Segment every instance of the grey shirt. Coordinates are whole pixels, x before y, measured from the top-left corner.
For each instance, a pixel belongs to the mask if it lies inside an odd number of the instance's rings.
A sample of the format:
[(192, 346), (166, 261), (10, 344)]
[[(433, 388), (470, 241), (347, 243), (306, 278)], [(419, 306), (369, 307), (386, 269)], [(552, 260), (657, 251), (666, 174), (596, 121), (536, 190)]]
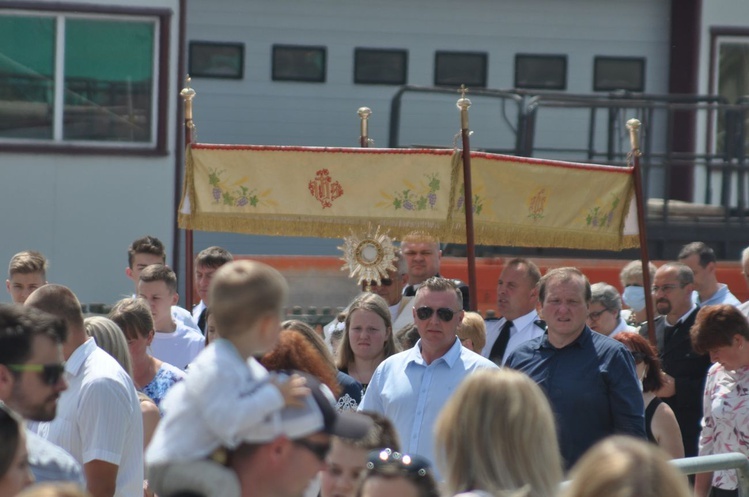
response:
[(27, 429), (26, 434), (30, 468), (37, 482), (69, 482), (76, 483), (85, 488), (85, 478), (80, 464), (66, 451)]

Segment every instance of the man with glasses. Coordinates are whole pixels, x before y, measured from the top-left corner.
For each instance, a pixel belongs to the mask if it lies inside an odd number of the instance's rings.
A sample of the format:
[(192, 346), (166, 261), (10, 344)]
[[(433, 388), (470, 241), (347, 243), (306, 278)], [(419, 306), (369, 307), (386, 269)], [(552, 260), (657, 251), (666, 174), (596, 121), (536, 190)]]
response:
[(66, 361), (65, 370), (69, 388), (60, 398), (58, 415), (54, 420), (32, 427), (36, 433), (67, 450), (83, 467), (89, 493), (94, 497), (133, 496), (142, 494), (144, 477), (142, 417), (138, 398), (132, 380), (112, 356), (97, 346), (95, 341), (86, 334), (80, 303), (71, 290), (61, 285), (48, 284), (34, 291), (25, 302), (25, 306), (41, 310), (62, 319), (66, 324), (68, 336), (61, 349)]
[(425, 281), (417, 291), (413, 310), (414, 322), (421, 338), (413, 348), (387, 358), (375, 370), (359, 409), (378, 413), (390, 418), (399, 434), (405, 453), (422, 455), (431, 461), (435, 461), (433, 426), (439, 412), (458, 385), (469, 373), (481, 368), (497, 368), (495, 364), (462, 346), (457, 336), (457, 330), (463, 318), (462, 294), (453, 281), (439, 277), (434, 277)]
[[(709, 356), (697, 354), (692, 347), (690, 337), (690, 329), (694, 323), (699, 307), (693, 303), (694, 278), (692, 270), (686, 265), (678, 262), (672, 262), (662, 265), (656, 272), (652, 289), (652, 295), (659, 315), (654, 321), (657, 346), (664, 374), (664, 386), (655, 394), (664, 400), (674, 411), (681, 430), (685, 457), (697, 456), (699, 436), (701, 429), (703, 391), (707, 372), (711, 364)], [(647, 323), (640, 328), (640, 333), (647, 337)]]
[[(43, 312), (16, 305), (0, 305), (0, 400), (29, 421), (52, 421), (57, 413), (57, 403), (61, 393), (68, 388), (63, 376), (64, 370), (62, 344), (67, 336), (64, 322)], [(84, 485), (83, 473), (80, 465), (70, 454), (27, 429), (27, 444), (30, 468), (37, 482), (51, 482), (68, 481)]]
[(526, 374), (540, 385), (546, 394), (555, 414), (558, 428), (560, 448), (566, 469), (574, 465), (584, 452), (598, 441), (610, 435), (621, 434), (646, 439), (643, 400), (632, 355), (622, 344), (592, 331), (586, 324), (591, 296), (591, 288), (588, 279), (577, 268), (568, 267), (549, 270), (539, 281), (540, 314), (547, 324), (545, 335), (521, 344), (507, 359), (506, 365)]
[(364, 437), (372, 429), (373, 423), (369, 417), (350, 412), (338, 413), (336, 406), (336, 401), (329, 389), (312, 376), (299, 373), (304, 376), (311, 393), (300, 407), (283, 407), (279, 417), (270, 416), (250, 433), (243, 435), (244, 441), (234, 450), (229, 452), (229, 464), (238, 476), (242, 497), (301, 497), (311, 481), (325, 465), (325, 460), (330, 449), (332, 435), (354, 440)]

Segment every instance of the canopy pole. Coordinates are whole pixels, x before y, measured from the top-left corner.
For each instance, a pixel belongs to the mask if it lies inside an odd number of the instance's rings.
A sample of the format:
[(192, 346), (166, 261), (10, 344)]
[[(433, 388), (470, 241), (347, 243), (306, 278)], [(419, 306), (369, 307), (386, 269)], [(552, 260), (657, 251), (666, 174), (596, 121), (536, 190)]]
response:
[(364, 148), (368, 148), (371, 141), (368, 136), (368, 119), (372, 112), (370, 108), (366, 107), (360, 107), (357, 112), (361, 120), (361, 132), (359, 142), (360, 140), (360, 147)]
[(648, 338), (653, 345), (657, 346), (655, 334), (654, 318), (655, 314), (651, 289), (652, 282), (650, 278), (646, 220), (646, 210), (647, 206), (643, 190), (641, 168), (639, 159), (641, 155), (639, 143), (639, 132), (641, 125), (640, 121), (636, 119), (629, 119), (626, 124), (630, 134), (631, 151), (627, 159), (633, 173), (635, 189), (635, 198), (637, 209), (637, 216), (644, 291), (645, 295), (646, 311), (648, 327)]
[(467, 261), (468, 265), (469, 293), (469, 310), (473, 311), (477, 311), (477, 285), (475, 255), (473, 214), (473, 201), (471, 175), (470, 143), (469, 138), (470, 134), (469, 125), (468, 110), (471, 105), (471, 101), (465, 97), (466, 89), (465, 85), (461, 85), (460, 92), (461, 96), (456, 105), (460, 109), (461, 123), (462, 149), (462, 156), (464, 183), (464, 198), (466, 233)]
[[(186, 309), (191, 310), (193, 306), (193, 280), (194, 276), (193, 259), (194, 244), (193, 239), (193, 231), (190, 229), (185, 229), (185, 281)], [(188, 74), (185, 81), (186, 85), (181, 91), (180, 94), (184, 101), (185, 141), (185, 148), (190, 147), (192, 143), (194, 127), (193, 116), (193, 108), (192, 101), (197, 93), (190, 87), (191, 79)]]

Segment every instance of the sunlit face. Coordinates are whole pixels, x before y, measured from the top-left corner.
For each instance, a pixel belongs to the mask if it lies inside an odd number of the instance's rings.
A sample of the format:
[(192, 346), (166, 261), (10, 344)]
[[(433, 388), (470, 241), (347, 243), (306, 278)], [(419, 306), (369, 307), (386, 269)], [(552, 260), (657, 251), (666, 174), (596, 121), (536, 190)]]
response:
[(138, 296), (146, 301), (149, 305), (153, 318), (156, 329), (160, 331), (165, 331), (170, 330), (172, 320), (171, 307), (177, 303), (178, 299), (178, 294), (172, 292), (164, 281), (158, 281), (146, 282), (140, 281), (138, 284)]
[[(440, 357), (450, 349), (456, 340), (457, 330), (464, 316), (464, 312), (455, 292), (451, 291), (431, 291), (425, 288), (419, 291), (416, 297), (416, 303), (413, 308), (414, 322), (421, 339), (422, 353), (426, 352), (433, 356)], [(418, 319), (417, 310), (422, 307), (429, 307), (434, 311), (430, 317), (424, 320)], [(441, 308), (446, 308), (453, 311), (452, 319), (444, 322), (436, 311)]]
[(441, 251), (437, 243), (420, 243), (402, 242), (401, 247), (403, 255), (406, 259), (408, 269), (409, 283), (414, 284), (420, 283), (433, 276), (439, 272), (440, 266)]
[(30, 273), (13, 273), (6, 282), (6, 288), (12, 299), (13, 303), (18, 304), (24, 304), (29, 295), (38, 288), (46, 284), (45, 275), (41, 272), (34, 272)]
[(404, 476), (387, 477), (379, 476), (370, 476), (365, 481), (362, 488), (361, 495), (363, 497), (419, 497), (419, 491), (415, 484), (411, 482)]
[(589, 311), (587, 323), (590, 328), (597, 332), (607, 336), (611, 334), (618, 324), (618, 311), (606, 309), (600, 302), (592, 302), (589, 307)]
[(28, 453), (26, 447), (26, 440), (25, 431), (21, 430), (17, 449), (10, 466), (5, 474), (0, 479), (0, 495), (5, 496), (14, 496), (35, 481), (30, 469), (28, 462)]
[(705, 267), (700, 266), (699, 254), (693, 254), (678, 261), (688, 266), (694, 272), (694, 289), (699, 292), (706, 288), (707, 288), (708, 281), (711, 273), (711, 265), (710, 263)]
[[(402, 297), (403, 284), (404, 280), (403, 276), (399, 276), (397, 271), (388, 271), (388, 275), (385, 281), (380, 284), (373, 282), (369, 285), (369, 290), (383, 298), (387, 302), (389, 306), (393, 306), (397, 304), (401, 301)], [(365, 291), (367, 284), (362, 284), (362, 291)]]
[(368, 451), (342, 442), (338, 438), (333, 438), (331, 450), (326, 460), (326, 467), (321, 474), (321, 497), (354, 497), (358, 484), (366, 466)]
[(220, 268), (200, 265), (196, 265), (195, 272), (196, 290), (200, 298), (205, 304), (209, 304), (208, 296), (208, 292), (211, 281), (215, 273)]
[(133, 363), (133, 368), (139, 367), (137, 365), (142, 364), (147, 357), (150, 356), (149, 352), (149, 348), (154, 336), (154, 331), (150, 331), (146, 337), (138, 334), (134, 337), (129, 337), (127, 340), (128, 347)]
[[(61, 394), (68, 386), (63, 374), (55, 384), (50, 385), (45, 382), (42, 373), (33, 371), (24, 371), (17, 374), (12, 390), (11, 397), (7, 401), (8, 405), (26, 419), (36, 421), (50, 421), (55, 418), (58, 401)], [(55, 343), (51, 338), (44, 336), (35, 336), (32, 345), (32, 354), (26, 364), (61, 364), (63, 360), (62, 345)]]
[(148, 253), (136, 253), (133, 257), (132, 267), (126, 268), (126, 275), (133, 281), (137, 288), (141, 272), (149, 265), (158, 264), (164, 264), (165, 260), (161, 257), (157, 255)]
[(662, 267), (657, 270), (654, 278), (653, 287), (655, 289), (652, 293), (655, 303), (657, 312), (662, 315), (667, 315), (675, 312), (680, 315), (685, 313), (692, 306), (691, 297), (693, 289), (693, 285), (689, 284), (682, 287), (678, 279), (678, 273), (676, 268), (670, 267)]
[(498, 309), (501, 315), (509, 320), (514, 320), (529, 313), (535, 308), (537, 301), (537, 290), (527, 274), (527, 267), (522, 264), (505, 267), (499, 278), (497, 288), (497, 303)]
[(734, 337), (731, 345), (718, 347), (709, 350), (710, 360), (714, 363), (720, 363), (726, 370), (733, 371), (738, 369), (744, 366), (740, 346), (741, 348), (745, 341), (740, 335), (734, 335)]
[(549, 335), (565, 341), (573, 341), (584, 328), (588, 313), (588, 305), (585, 299), (585, 285), (583, 280), (577, 276), (567, 280), (553, 279), (547, 283), (545, 298), (542, 307), (541, 314), (547, 325)]
[(386, 327), (386, 324), (382, 317), (373, 311), (362, 309), (357, 309), (350, 314), (350, 323), (348, 331), (351, 348), (355, 357), (368, 360), (375, 359), (384, 355), (383, 351), (391, 330)]
[[(284, 479), (282, 484), (286, 487), (283, 492), (279, 492), (279, 494), (291, 497), (302, 497), (310, 482), (320, 471), (324, 469), (324, 461), (320, 459), (307, 448), (303, 446), (292, 443), (290, 458), (288, 465), (288, 477)], [(322, 433), (318, 433), (307, 437), (303, 439), (317, 445), (330, 444), (330, 436)]]
[(749, 286), (749, 258), (746, 258), (748, 259), (742, 261), (742, 273), (746, 281), (748, 286)]
[(216, 329), (214, 317), (211, 313), (206, 320), (206, 344), (212, 343), (219, 338)]

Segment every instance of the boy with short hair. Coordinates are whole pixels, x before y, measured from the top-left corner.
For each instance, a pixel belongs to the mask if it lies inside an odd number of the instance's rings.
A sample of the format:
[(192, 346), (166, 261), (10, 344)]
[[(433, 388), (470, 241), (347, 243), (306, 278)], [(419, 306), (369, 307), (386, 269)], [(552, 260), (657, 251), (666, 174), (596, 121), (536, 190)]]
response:
[(209, 289), (211, 281), (216, 271), (224, 265), (234, 260), (233, 255), (223, 248), (216, 246), (212, 246), (201, 251), (196, 257), (194, 263), (196, 290), (201, 300), (192, 310), (192, 317), (198, 328), (204, 336), (206, 330), (205, 319), (206, 321), (205, 313), (206, 307), (210, 305), (209, 294)]
[(6, 281), (6, 288), (12, 299), (13, 303), (18, 304), (23, 304), (31, 293), (38, 288), (46, 284), (46, 272), (48, 265), (47, 259), (40, 252), (34, 251), (23, 251), (14, 255), (10, 261), (8, 271), (8, 278)]
[(218, 461), (224, 449), (233, 449), (240, 445), (244, 438), (256, 432), (261, 422), (280, 427), (280, 413), (284, 406), (300, 406), (309, 392), (304, 380), (296, 375), (282, 383), (269, 377), (268, 372), (253, 358), (272, 348), (278, 339), (282, 309), (288, 293), (287, 283), (278, 271), (262, 263), (244, 260), (224, 265), (218, 270), (210, 287), (211, 314), (215, 322), (219, 338), (208, 346), (191, 365), (184, 380), (174, 386), (163, 402), (165, 413), (146, 452), (150, 487), (159, 495), (168, 495), (190, 489), (217, 497), (238, 497), (240, 492), (237, 476)]
[(172, 269), (161, 264), (153, 264), (140, 271), (138, 287), (138, 297), (147, 301), (153, 317), (155, 333), (151, 348), (151, 356), (184, 370), (204, 348), (204, 338), (199, 332), (174, 319), (171, 310), (179, 299), (177, 291), (177, 277)]
[[(134, 282), (135, 288), (134, 299), (138, 294), (138, 286), (140, 278), (140, 273), (148, 266), (154, 264), (159, 264), (166, 265), (166, 251), (164, 245), (158, 238), (147, 235), (133, 241), (128, 248), (128, 266), (125, 272), (128, 278)], [(171, 313), (175, 320), (183, 323), (189, 328), (199, 331), (196, 321), (193, 320), (190, 312), (174, 303), (171, 309)]]

